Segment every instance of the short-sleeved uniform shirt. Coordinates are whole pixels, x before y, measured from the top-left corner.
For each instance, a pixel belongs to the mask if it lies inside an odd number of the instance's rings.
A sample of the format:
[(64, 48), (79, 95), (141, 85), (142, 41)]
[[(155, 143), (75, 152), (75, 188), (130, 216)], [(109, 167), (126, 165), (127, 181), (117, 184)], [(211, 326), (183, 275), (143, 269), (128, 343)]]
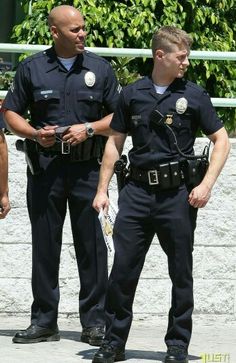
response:
[(63, 126), (96, 121), (100, 119), (106, 114), (113, 112), (119, 96), (117, 80), (113, 71), (108, 61), (90, 52), (86, 51), (78, 55), (71, 69), (67, 71), (58, 59), (53, 46), (52, 48), (29, 57), (19, 64), (16, 74), (13, 86), (9, 90), (4, 102), (4, 109), (9, 109), (21, 115), (23, 115), (28, 108), (31, 115), (31, 124), (35, 127), (42, 127), (46, 125), (56, 125)]
[(181, 79), (176, 79), (167, 89), (162, 95), (156, 93), (152, 80), (148, 76), (132, 84), (125, 87), (121, 92), (117, 107), (111, 123), (111, 128), (121, 133), (130, 134), (132, 137), (133, 147), (129, 153), (130, 165), (144, 169), (157, 168), (160, 163), (177, 160), (179, 160), (180, 156), (174, 144), (175, 141), (172, 133), (167, 127), (163, 126), (151, 131), (150, 122), (150, 115), (153, 110), (158, 110), (164, 116), (171, 115), (171, 123), (169, 126), (174, 131), (180, 150), (186, 154), (192, 154), (197, 131), (200, 129), (207, 135), (212, 134), (223, 127), (221, 120), (217, 116), (209, 96), (203, 88), (191, 82)]

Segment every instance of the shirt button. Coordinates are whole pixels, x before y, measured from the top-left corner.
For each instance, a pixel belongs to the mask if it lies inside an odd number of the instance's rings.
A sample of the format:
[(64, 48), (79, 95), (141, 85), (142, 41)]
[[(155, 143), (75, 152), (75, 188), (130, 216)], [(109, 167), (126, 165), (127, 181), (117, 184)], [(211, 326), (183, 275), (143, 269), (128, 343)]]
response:
[(70, 95), (70, 92), (69, 91), (65, 94)]
[(48, 98), (48, 95), (44, 95), (44, 98)]
[(90, 99), (93, 99), (93, 96), (91, 94)]

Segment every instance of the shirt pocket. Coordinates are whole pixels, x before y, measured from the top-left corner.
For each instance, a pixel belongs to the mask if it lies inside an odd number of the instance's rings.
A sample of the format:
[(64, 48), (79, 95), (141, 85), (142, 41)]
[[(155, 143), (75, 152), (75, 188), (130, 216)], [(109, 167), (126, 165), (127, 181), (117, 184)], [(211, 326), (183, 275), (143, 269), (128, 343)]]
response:
[(130, 130), (130, 134), (131, 132), (134, 147), (138, 147), (142, 146), (146, 144), (150, 136), (150, 132), (149, 127), (146, 121), (140, 116), (133, 115), (132, 117), (131, 115)]
[(179, 145), (179, 146), (183, 147), (187, 145), (185, 144), (188, 143), (189, 139), (193, 134), (192, 124), (191, 119), (192, 121), (192, 117), (190, 114), (186, 113), (185, 114), (179, 115), (180, 114), (174, 115), (174, 116), (172, 125), (170, 125), (174, 132), (178, 141)]
[(103, 116), (102, 115), (103, 95), (102, 92), (96, 91), (87, 91), (83, 90), (83, 91), (79, 90), (78, 92), (77, 90), (77, 114), (78, 118), (83, 120), (90, 121), (94, 121), (99, 119)]
[(60, 115), (60, 91), (56, 90), (45, 91), (41, 90), (42, 91), (35, 91), (33, 94), (34, 101), (32, 107), (33, 119), (37, 122), (44, 120), (49, 120), (47, 119), (53, 120), (53, 119), (57, 120)]

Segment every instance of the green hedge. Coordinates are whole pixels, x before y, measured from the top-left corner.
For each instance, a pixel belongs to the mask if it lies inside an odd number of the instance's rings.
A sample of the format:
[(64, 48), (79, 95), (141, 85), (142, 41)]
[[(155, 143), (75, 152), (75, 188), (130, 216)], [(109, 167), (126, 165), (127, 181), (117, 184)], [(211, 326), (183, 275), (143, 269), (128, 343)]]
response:
[[(103, 47), (150, 48), (151, 37), (155, 29), (163, 25), (174, 25), (182, 28), (192, 35), (194, 41), (192, 49), (197, 50), (235, 51), (236, 38), (236, 5), (234, 0), (125, 0), (121, 1), (103, 0), (76, 0), (72, 1), (60, 0), (32, 0), (32, 14), (28, 15), (29, 7), (29, 1), (21, 1), (26, 15), (25, 20), (20, 24), (14, 27), (11, 41), (19, 43), (42, 44), (51, 44), (50, 33), (46, 23), (47, 15), (54, 6), (63, 4), (72, 5), (80, 9), (84, 15), (88, 32), (86, 46)], [(188, 78), (206, 88), (211, 97), (236, 97), (236, 72), (235, 61), (212, 61), (192, 60), (188, 72)], [(113, 58), (113, 63), (120, 81), (124, 85), (131, 82), (139, 76), (150, 73), (152, 65), (152, 60), (139, 58), (133, 59)], [(236, 108), (225, 108), (218, 110), (228, 130), (233, 132), (236, 128)]]

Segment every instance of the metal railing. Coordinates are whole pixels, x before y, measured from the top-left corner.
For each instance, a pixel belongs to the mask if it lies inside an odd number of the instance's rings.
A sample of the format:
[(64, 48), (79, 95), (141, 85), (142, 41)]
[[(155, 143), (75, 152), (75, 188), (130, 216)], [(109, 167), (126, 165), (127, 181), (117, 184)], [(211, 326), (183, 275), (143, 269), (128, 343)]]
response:
[[(86, 49), (99, 55), (109, 57), (109, 56), (124, 57), (145, 57), (150, 58), (152, 57), (152, 53), (150, 49), (121, 48), (108, 48), (102, 47), (98, 48), (94, 47), (86, 47)], [(214, 60), (218, 60), (220, 61), (225, 60), (232, 61), (236, 61), (236, 52), (205, 51), (191, 51), (189, 58), (191, 59)], [(17, 44), (4, 43), (0, 43), (0, 52), (15, 53), (36, 53), (45, 50), (51, 46), (43, 45)], [(236, 107), (236, 98), (211, 98), (212, 102), (215, 107)], [(6, 94), (6, 91), (0, 91), (0, 99), (4, 98)]]

